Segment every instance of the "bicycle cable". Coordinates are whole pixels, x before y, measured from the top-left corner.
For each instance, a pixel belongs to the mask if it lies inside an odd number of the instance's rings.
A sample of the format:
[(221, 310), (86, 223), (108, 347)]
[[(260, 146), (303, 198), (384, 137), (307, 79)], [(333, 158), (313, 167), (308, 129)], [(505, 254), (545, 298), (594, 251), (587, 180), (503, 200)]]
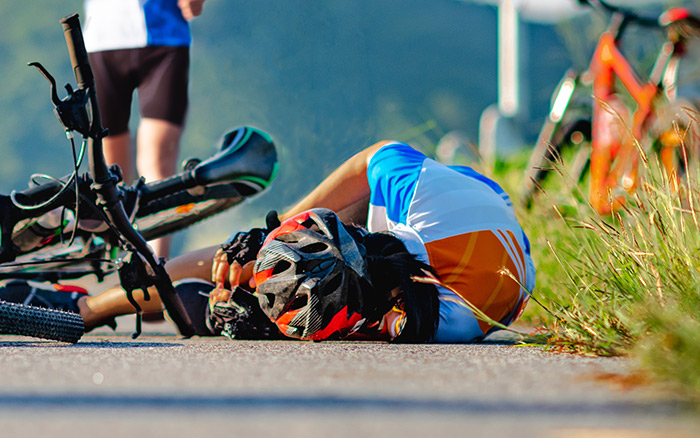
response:
[[(10, 199), (14, 206), (22, 210), (31, 211), (44, 208), (49, 205), (61, 196), (75, 180), (77, 185), (77, 169), (82, 162), (85, 152), (86, 139), (83, 140), (78, 160), (80, 161), (74, 163), (75, 168), (67, 182), (63, 182), (53, 177), (46, 175), (35, 175), (32, 177), (42, 177), (54, 181), (63, 187), (60, 190), (50, 198), (42, 203), (35, 205), (24, 205), (19, 201), (17, 199), (17, 191), (13, 190), (10, 194)], [(74, 142), (72, 133), (69, 135), (67, 131), (67, 135), (74, 149)]]
[[(74, 241), (77, 230), (77, 222), (79, 217), (80, 201), (78, 177), (74, 179), (75, 201), (75, 210), (74, 214), (75, 218), (75, 223), (73, 227), (68, 245), (69, 247)], [(75, 145), (72, 135), (68, 135), (71, 140), (71, 150), (73, 155), (74, 171), (74, 175), (78, 173), (80, 165), (82, 162), (82, 155), (80, 158), (76, 156)], [(61, 230), (60, 235), (62, 244), (64, 243), (63, 238), (63, 232), (64, 216), (67, 208), (64, 206), (61, 217)], [(85, 141), (83, 141), (83, 145), (81, 147), (81, 156), (84, 148)]]
[[(11, 274), (13, 270), (22, 269), (27, 269), (25, 272), (34, 276), (49, 276), (54, 272), (61, 272), (71, 275), (71, 272), (79, 273), (79, 277), (89, 274), (94, 274), (100, 276), (106, 276), (118, 271), (123, 266), (124, 262), (122, 259), (116, 260), (110, 258), (98, 257), (87, 257), (79, 258), (64, 257), (40, 260), (18, 261), (5, 264), (0, 269), (0, 276), (4, 276), (9, 269)], [(90, 264), (90, 269), (84, 266), (79, 268), (75, 271), (70, 271), (70, 266), (75, 265), (77, 262)], [(58, 265), (52, 269), (50, 265)], [(47, 265), (44, 269), (41, 265)]]
[[(76, 223), (71, 231), (71, 236), (68, 242), (67, 246), (72, 245), (77, 233), (77, 219), (79, 216), (80, 203), (78, 178), (72, 178), (75, 187), (74, 190), (76, 194), (75, 205), (75, 211), (74, 216)], [(73, 140), (73, 136), (67, 133), (67, 137), (71, 140), (71, 149), (73, 157), (74, 174), (77, 174), (82, 163), (82, 152), (85, 150), (84, 145), (81, 149), (81, 156), (76, 155), (75, 144)], [(43, 178), (54, 182), (60, 185), (64, 182), (45, 174), (34, 174), (29, 178), (34, 184), (39, 185), (38, 178)], [(61, 212), (60, 223), (59, 228), (60, 232), (59, 234), (62, 245), (66, 244), (63, 237), (65, 226), (65, 216), (67, 207), (63, 205)], [(70, 181), (64, 185), (66, 191), (70, 183)]]
[(74, 262), (78, 260), (82, 262), (99, 262), (112, 265), (118, 267), (121, 263), (120, 261), (107, 258), (90, 258), (86, 257), (81, 259), (72, 258), (68, 257), (62, 258), (53, 258), (49, 260), (35, 260), (19, 262), (12, 262), (3, 264), (2, 269), (7, 268), (12, 268), (26, 266), (32, 266), (46, 264)]

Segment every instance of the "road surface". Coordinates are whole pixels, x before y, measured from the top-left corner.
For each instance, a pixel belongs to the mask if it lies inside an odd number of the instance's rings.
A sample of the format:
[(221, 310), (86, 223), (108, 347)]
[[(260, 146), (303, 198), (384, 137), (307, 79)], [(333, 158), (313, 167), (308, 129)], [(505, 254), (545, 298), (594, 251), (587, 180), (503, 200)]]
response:
[(379, 343), (331, 343), (230, 341), (224, 338), (180, 339), (163, 324), (146, 324), (146, 334), (133, 341), (127, 331), (90, 333), (75, 345), (6, 336), (0, 336), (0, 436), (76, 437), (178, 436), (197, 437), (224, 436), (341, 437), (388, 436), (407, 437), (478, 436), (557, 437), (700, 437), (700, 416), (672, 395), (650, 385), (624, 385), (625, 381), (635, 381), (632, 365), (626, 359), (585, 357), (543, 352), (540, 347), (518, 346), (503, 336), (478, 345), (398, 345)]

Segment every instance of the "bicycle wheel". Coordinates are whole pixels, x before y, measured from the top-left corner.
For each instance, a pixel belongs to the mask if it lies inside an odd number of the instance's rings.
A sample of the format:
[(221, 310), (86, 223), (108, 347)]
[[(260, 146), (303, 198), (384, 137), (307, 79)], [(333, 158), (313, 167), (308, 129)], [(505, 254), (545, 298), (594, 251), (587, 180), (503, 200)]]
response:
[[(590, 142), (591, 136), (591, 122), (587, 119), (577, 119), (561, 124), (556, 124), (548, 121), (549, 125), (544, 127), (529, 161), (524, 178), (523, 189), (520, 200), (524, 206), (530, 209), (541, 184), (562, 159), (562, 154), (566, 148), (575, 145), (579, 145), (585, 142)], [(588, 151), (580, 149), (574, 158), (570, 166), (566, 166), (569, 179), (577, 183), (582, 181), (588, 168)]]
[(0, 334), (26, 336), (72, 343), (76, 343), (84, 333), (84, 324), (82, 318), (79, 314), (68, 312), (13, 303), (0, 300)]
[(246, 197), (237, 192), (229, 185), (207, 187), (205, 194), (199, 195), (193, 195), (186, 191), (182, 191), (155, 199), (139, 207), (134, 223), (135, 228), (141, 233), (146, 240), (155, 239), (185, 228), (205, 219), (222, 212), (242, 202)]
[[(14, 261), (0, 264), (0, 280), (7, 279), (23, 279), (56, 283), (62, 280), (71, 280), (93, 275), (100, 281), (117, 270), (118, 265), (108, 257), (104, 241), (98, 238), (89, 239), (85, 241), (82, 237), (78, 237), (71, 246), (56, 244), (47, 246), (36, 251), (18, 256)], [(67, 241), (70, 236), (65, 236)]]

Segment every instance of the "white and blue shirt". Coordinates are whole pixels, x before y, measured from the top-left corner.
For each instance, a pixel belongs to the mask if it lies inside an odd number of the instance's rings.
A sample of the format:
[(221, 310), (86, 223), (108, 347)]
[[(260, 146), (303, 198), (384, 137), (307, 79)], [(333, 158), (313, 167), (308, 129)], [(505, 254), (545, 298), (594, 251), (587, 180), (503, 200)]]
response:
[(387, 142), (370, 159), (367, 174), (371, 191), (368, 229), (372, 232), (387, 230), (403, 241), (408, 250), (435, 269), (442, 285), (438, 288), (440, 295), (440, 320), (434, 342), (466, 342), (478, 340), (494, 328), (491, 324), (476, 317), (470, 306), (474, 306), (493, 320), (507, 326), (520, 315), (535, 285), (535, 269), (530, 254), (529, 243), (515, 215), (510, 198), (498, 184), (468, 167), (442, 165), (403, 143)]
[(124, 49), (139, 48), (150, 46), (189, 46), (192, 42), (188, 23), (184, 18), (177, 4), (177, 0), (85, 0), (85, 11), (86, 17), (83, 21), (83, 29), (85, 44), (88, 52)]

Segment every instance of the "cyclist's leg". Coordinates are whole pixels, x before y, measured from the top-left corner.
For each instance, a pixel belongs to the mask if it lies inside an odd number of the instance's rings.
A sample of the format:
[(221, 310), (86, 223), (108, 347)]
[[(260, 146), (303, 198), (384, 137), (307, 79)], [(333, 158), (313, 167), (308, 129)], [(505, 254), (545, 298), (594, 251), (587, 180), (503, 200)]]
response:
[[(81, 298), (78, 302), (79, 311), (85, 322), (86, 331), (102, 325), (116, 317), (134, 313), (134, 308), (127, 298), (123, 289), (116, 287), (107, 290), (97, 295)], [(219, 246), (213, 246), (190, 252), (174, 258), (166, 263), (166, 268), (173, 282), (188, 278), (198, 278), (207, 281), (211, 280), (212, 260)], [(158, 312), (163, 310), (163, 305), (155, 288), (149, 289), (150, 301), (145, 301), (142, 291), (134, 291), (134, 298), (144, 312)]]
[[(116, 317), (135, 313), (135, 309), (121, 288), (113, 288), (107, 290), (96, 296), (89, 296), (80, 298), (77, 303), (79, 312), (84, 321), (86, 331), (106, 324), (111, 321)], [(144, 313), (152, 313), (161, 312), (164, 308), (161, 301), (156, 294), (151, 294), (149, 301), (144, 299), (144, 293), (140, 290), (133, 291), (133, 297)]]

